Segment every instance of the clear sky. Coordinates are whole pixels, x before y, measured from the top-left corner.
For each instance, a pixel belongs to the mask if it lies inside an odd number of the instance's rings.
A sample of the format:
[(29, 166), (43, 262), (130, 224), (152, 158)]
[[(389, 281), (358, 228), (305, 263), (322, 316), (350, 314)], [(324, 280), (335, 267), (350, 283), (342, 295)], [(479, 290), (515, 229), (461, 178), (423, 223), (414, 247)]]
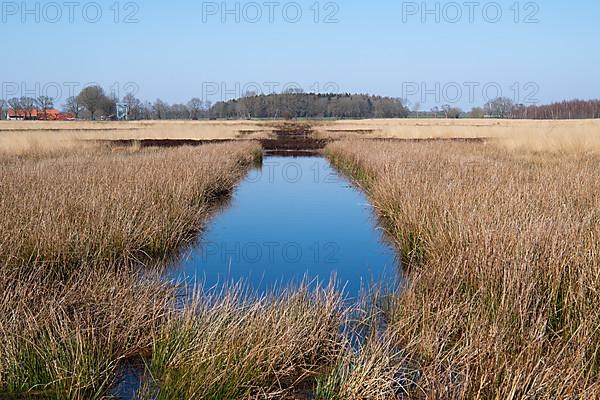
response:
[(493, 97), (497, 90), (521, 103), (600, 97), (600, 1), (584, 0), (574, 3), (562, 0), (477, 2), (450, 2), (354, 1), (230, 1), (206, 2), (189, 0), (128, 2), (111, 0), (94, 2), (2, 2), (0, 69), (3, 97), (41, 90), (53, 96), (59, 86), (61, 101), (72, 86), (95, 82), (123, 96), (127, 90), (135, 90), (140, 98), (151, 100), (159, 98), (169, 102), (187, 102), (192, 96), (214, 101), (235, 97), (246, 89), (266, 92), (281, 91), (284, 86), (297, 84), (306, 91), (329, 91), (356, 92), (408, 98), (410, 104), (423, 103), (421, 110), (448, 103), (467, 108), (483, 103), (486, 97)]

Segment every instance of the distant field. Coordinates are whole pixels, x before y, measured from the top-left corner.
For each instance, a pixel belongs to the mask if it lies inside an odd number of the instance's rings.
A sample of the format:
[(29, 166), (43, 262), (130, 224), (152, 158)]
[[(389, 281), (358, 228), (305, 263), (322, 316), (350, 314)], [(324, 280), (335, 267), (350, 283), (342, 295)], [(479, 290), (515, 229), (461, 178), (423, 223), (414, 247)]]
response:
[(510, 149), (524, 149), (536, 151), (554, 150), (574, 152), (600, 152), (600, 120), (566, 120), (552, 121), (473, 119), (382, 119), (376, 120), (337, 121), (326, 123), (319, 123), (315, 128), (316, 136), (331, 138), (395, 138), (414, 139), (437, 138), (487, 138), (494, 139), (504, 146)]
[(52, 152), (79, 148), (83, 145), (81, 141), (100, 140), (133, 139), (196, 139), (200, 140), (235, 139), (258, 139), (266, 137), (273, 129), (268, 123), (247, 121), (168, 121), (97, 122), (85, 121), (71, 122), (0, 121), (0, 154), (37, 154), (41, 152)]
[[(600, 153), (600, 120), (538, 121), (527, 120), (447, 119), (381, 119), (370, 120), (312, 121), (298, 123), (309, 124), (316, 137), (330, 139), (353, 138), (387, 138), (410, 139), (443, 138), (492, 138), (509, 149), (525, 149), (535, 151), (558, 151)], [(189, 139), (206, 140), (229, 139), (263, 139), (270, 136), (286, 122), (280, 121), (159, 121), (113, 122), (46, 122), (0, 121), (0, 153), (18, 154), (34, 151), (81, 147), (80, 140), (109, 139)]]
[(0, 121), (0, 133), (50, 133), (59, 134), (61, 138), (91, 139), (158, 138), (187, 139), (225, 139), (246, 136), (254, 137), (266, 131), (270, 131), (270, 124), (266, 122), (244, 121), (140, 121), (118, 122), (84, 121), (67, 122), (27, 121)]

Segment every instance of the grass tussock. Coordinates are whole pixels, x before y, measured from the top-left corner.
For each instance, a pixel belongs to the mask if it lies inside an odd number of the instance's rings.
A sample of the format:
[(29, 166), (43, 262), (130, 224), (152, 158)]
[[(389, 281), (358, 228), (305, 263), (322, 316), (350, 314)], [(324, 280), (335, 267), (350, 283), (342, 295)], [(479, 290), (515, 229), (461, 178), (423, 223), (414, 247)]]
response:
[(130, 270), (100, 269), (96, 266), (83, 266), (66, 280), (53, 279), (42, 264), (25, 270), (5, 265), (0, 276), (0, 289), (3, 311), (0, 321), (0, 397), (26, 394), (42, 398), (63, 399), (98, 399), (103, 397), (114, 381), (114, 373), (120, 362), (130, 357), (146, 354), (151, 350), (152, 340), (161, 323), (173, 309), (173, 289), (155, 279), (150, 278), (142, 279)]
[(403, 253), (405, 266), (409, 272), (408, 286), (402, 294), (391, 298), (386, 308), (387, 333), (418, 367), (419, 381), (409, 392), (414, 397), (439, 398), (483, 398), (514, 399), (595, 398), (600, 388), (600, 314), (597, 301), (600, 296), (600, 183), (600, 160), (593, 155), (510, 153), (496, 146), (457, 143), (384, 143), (350, 141), (331, 144), (326, 150), (334, 162), (362, 181), (390, 233)]
[(275, 292), (265, 297), (246, 296), (240, 287), (231, 287), (217, 293), (196, 293), (190, 305), (164, 325), (155, 342), (150, 367), (152, 374), (157, 380), (154, 394), (160, 398), (236, 399), (241, 398), (279, 398), (311, 387), (313, 379), (327, 369), (345, 347), (341, 329), (345, 317), (340, 296), (332, 287), (311, 289), (304, 285), (297, 288)]

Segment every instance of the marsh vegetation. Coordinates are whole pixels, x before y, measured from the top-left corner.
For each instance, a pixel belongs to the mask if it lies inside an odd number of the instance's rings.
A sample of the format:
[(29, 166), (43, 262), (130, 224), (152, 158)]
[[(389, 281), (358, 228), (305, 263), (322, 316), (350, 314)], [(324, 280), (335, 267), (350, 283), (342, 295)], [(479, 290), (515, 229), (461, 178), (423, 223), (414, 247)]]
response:
[(596, 155), (571, 152), (556, 146), (553, 152), (507, 151), (504, 146), (457, 143), (376, 143), (364, 141), (349, 141), (331, 144), (326, 150), (334, 163), (354, 177), (365, 188), (401, 252), (408, 272), (408, 285), (401, 295), (389, 297), (384, 313), (387, 324), (387, 335), (417, 363), (420, 374), (419, 388), (410, 392), (415, 396), (454, 398), (594, 398), (598, 393), (600, 326), (598, 303), (600, 296), (600, 187), (597, 177), (600, 173), (600, 161)]
[[(347, 121), (315, 126), (315, 134), (346, 138), (328, 145), (324, 154), (363, 189), (375, 206), (382, 225), (402, 256), (406, 282), (402, 291), (374, 290), (349, 303), (335, 285), (314, 287), (304, 283), (257, 295), (245, 282), (220, 288), (188, 287), (183, 290), (162, 278), (162, 265), (175, 250), (195, 240), (219, 198), (228, 195), (260, 155), (260, 145), (251, 141), (169, 149), (127, 147), (119, 148), (46, 140), (40, 131), (0, 154), (0, 293), (3, 310), (0, 321), (0, 397), (32, 397), (66, 399), (105, 398), (118, 381), (117, 371), (127, 361), (137, 360), (146, 371), (139, 398), (190, 399), (286, 398), (295, 399), (495, 398), (510, 399), (596, 398), (600, 387), (600, 313), (596, 304), (600, 294), (600, 202), (598, 136), (594, 129), (578, 128), (572, 138), (555, 133), (556, 142), (543, 142), (543, 125), (521, 139), (525, 128), (513, 127), (518, 134), (504, 135), (502, 126), (470, 127), (481, 137), (501, 139), (478, 142), (422, 142), (369, 140), (360, 137), (404, 136), (408, 128), (385, 123), (383, 127)], [(451, 137), (458, 126), (430, 128)]]

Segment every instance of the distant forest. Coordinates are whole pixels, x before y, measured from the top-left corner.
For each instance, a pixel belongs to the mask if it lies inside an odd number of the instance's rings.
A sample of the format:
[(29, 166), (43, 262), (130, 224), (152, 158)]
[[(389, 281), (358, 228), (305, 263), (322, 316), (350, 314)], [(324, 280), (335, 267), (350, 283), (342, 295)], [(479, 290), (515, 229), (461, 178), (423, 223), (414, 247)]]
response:
[(225, 102), (219, 102), (213, 105), (209, 111), (210, 116), (216, 118), (350, 118), (404, 118), (408, 116), (409, 111), (400, 99), (376, 96), (347, 94), (322, 94), (288, 93), (286, 94), (275, 94), (250, 96)]

